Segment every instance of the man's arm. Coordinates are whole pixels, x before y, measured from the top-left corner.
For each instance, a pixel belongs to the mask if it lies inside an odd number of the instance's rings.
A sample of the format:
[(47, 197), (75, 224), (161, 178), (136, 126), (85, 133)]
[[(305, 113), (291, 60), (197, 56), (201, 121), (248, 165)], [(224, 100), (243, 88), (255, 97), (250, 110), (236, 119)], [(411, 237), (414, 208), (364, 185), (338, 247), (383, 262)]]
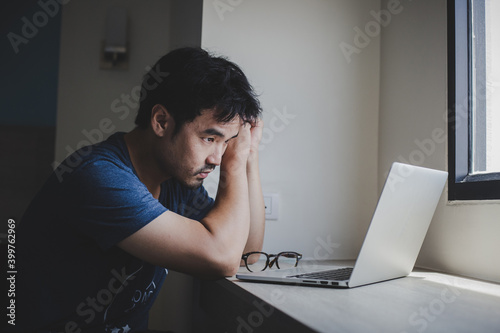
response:
[(222, 160), (221, 167), (221, 176), (217, 197), (213, 208), (200, 223), (169, 211), (164, 213), (136, 232), (119, 243), (119, 247), (135, 256), (148, 262), (182, 272), (199, 276), (210, 277), (230, 276), (235, 274), (239, 266), (244, 247), (247, 241), (250, 227), (249, 187), (247, 176), (247, 163), (250, 150), (250, 125), (245, 125), (240, 128), (238, 137), (230, 141)]
[(262, 250), (265, 227), (265, 207), (261, 185), (259, 169), (259, 162), (258, 147), (262, 136), (263, 124), (263, 120), (258, 120), (252, 125), (251, 132), (251, 143), (249, 156), (247, 164), (247, 174), (249, 195), (250, 207), (250, 227), (248, 239), (243, 253)]

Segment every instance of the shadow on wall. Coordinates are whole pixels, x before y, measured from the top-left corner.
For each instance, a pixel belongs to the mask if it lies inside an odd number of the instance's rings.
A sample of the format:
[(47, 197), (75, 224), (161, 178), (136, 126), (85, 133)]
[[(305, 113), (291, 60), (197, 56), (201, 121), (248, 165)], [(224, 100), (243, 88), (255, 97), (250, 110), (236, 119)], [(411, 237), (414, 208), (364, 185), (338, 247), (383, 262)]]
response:
[[(32, 199), (36, 194), (52, 171), (51, 164), (54, 158), (55, 127), (32, 127), (12, 125), (0, 125), (0, 149), (2, 157), (0, 160), (0, 173), (2, 176), (0, 182), (0, 201), (2, 216), (2, 222), (12, 218), (18, 223)], [(0, 233), (7, 233), (7, 223), (2, 223)]]
[(18, 222), (32, 199), (52, 170), (51, 164), (54, 159), (56, 113), (61, 23), (60, 11), (53, 8), (50, 14), (35, 0), (20, 0), (7, 4), (0, 14), (2, 34), (7, 37), (0, 42), (0, 67), (2, 74), (0, 84), (1, 104), (0, 123), (0, 171), (2, 175), (0, 179), (0, 210), (1, 214), (0, 233), (7, 233), (7, 220), (11, 218)]

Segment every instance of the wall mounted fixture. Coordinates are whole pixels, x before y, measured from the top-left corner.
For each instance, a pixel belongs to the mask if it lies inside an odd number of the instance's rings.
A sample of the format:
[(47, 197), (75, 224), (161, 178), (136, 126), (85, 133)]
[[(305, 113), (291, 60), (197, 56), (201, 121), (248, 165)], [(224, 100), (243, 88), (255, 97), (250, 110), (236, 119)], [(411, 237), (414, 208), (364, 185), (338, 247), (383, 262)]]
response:
[(106, 20), (106, 25), (105, 40), (101, 42), (100, 63), (100, 69), (128, 69), (128, 57), (129, 53), (127, 37), (127, 30), (128, 20), (126, 7), (113, 7), (108, 9)]

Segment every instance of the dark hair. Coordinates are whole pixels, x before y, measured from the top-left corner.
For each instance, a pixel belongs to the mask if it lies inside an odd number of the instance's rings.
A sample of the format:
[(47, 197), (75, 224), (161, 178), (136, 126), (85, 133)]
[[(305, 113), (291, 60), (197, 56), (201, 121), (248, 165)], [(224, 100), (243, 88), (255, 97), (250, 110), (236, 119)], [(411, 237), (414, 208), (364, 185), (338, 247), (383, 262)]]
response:
[(176, 133), (184, 123), (192, 121), (206, 109), (215, 109), (217, 121), (228, 122), (238, 115), (243, 121), (248, 122), (256, 120), (262, 111), (256, 95), (246, 77), (239, 67), (225, 58), (213, 56), (203, 49), (190, 47), (173, 50), (158, 60), (145, 76), (142, 83), (140, 105), (135, 122), (140, 128), (148, 128), (150, 124), (151, 111), (155, 104), (162, 104), (173, 117), (176, 123)]

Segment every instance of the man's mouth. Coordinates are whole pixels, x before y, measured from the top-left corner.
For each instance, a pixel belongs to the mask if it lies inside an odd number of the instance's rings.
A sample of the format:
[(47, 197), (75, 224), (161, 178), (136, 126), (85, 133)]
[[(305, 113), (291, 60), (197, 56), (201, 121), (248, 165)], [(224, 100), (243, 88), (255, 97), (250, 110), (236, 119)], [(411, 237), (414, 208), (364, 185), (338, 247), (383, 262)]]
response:
[(198, 173), (199, 177), (204, 178), (206, 178), (209, 174), (211, 172), (215, 169), (212, 168), (210, 169), (204, 170)]
[(204, 178), (203, 179), (207, 177), (208, 177), (209, 173), (210, 172), (202, 172), (198, 174), (200, 178)]

